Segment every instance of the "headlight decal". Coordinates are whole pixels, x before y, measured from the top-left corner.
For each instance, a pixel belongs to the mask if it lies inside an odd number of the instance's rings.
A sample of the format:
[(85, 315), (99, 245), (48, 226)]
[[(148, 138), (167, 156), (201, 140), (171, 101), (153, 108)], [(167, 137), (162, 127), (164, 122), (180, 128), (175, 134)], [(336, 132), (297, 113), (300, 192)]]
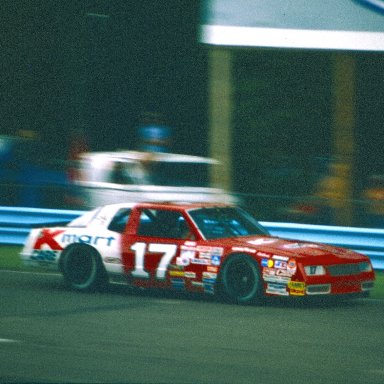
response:
[(370, 262), (368, 261), (364, 262), (362, 262), (359, 264), (359, 268), (361, 272), (372, 272), (372, 266)]
[(318, 276), (325, 275), (326, 273), (325, 267), (321, 265), (313, 265), (309, 266), (306, 266), (304, 267), (305, 273), (307, 276)]

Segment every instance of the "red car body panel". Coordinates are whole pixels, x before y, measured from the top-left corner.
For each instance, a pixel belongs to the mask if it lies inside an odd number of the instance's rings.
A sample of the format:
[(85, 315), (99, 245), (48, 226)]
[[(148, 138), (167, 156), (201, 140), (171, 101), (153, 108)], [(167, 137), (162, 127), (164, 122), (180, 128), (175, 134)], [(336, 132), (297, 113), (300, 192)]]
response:
[[(198, 227), (191, 218), (188, 212), (192, 210), (212, 206), (205, 204), (152, 204), (147, 203), (138, 205), (133, 211), (122, 239), (122, 256), (125, 272), (133, 285), (141, 287), (170, 288), (175, 287), (179, 284), (181, 288), (188, 291), (209, 292), (213, 293), (214, 284), (204, 283), (208, 281), (216, 283), (220, 273), (220, 269), (228, 257), (235, 254), (245, 254), (257, 261), (263, 281), (265, 295), (300, 296), (308, 295), (306, 288), (310, 286), (321, 286), (329, 284), (330, 288), (329, 292), (316, 292), (312, 294), (341, 294), (360, 293), (370, 289), (375, 278), (374, 270), (356, 273), (356, 269), (352, 269), (354, 273), (333, 276), (327, 268), (334, 266), (342, 266), (366, 262), (370, 264), (370, 260), (367, 256), (342, 248), (323, 244), (282, 239), (277, 237), (261, 235), (257, 236), (246, 236), (208, 240), (203, 238)], [(141, 209), (149, 207), (155, 209), (166, 209), (181, 212), (190, 226), (191, 232), (188, 239), (169, 239), (154, 237), (138, 236), (137, 230)], [(149, 244), (176, 245), (176, 252), (168, 264), (167, 270), (164, 276), (160, 278), (155, 275), (164, 254), (149, 251)], [(141, 276), (131, 277), (137, 262), (137, 253), (131, 249), (136, 244), (147, 244), (143, 258), (143, 270), (147, 271), (149, 276)], [(323, 265), (326, 269), (326, 274), (319, 276), (307, 276), (303, 267), (313, 265)], [(195, 258), (185, 266), (179, 260), (184, 252), (195, 252)], [(213, 255), (217, 253), (216, 262), (209, 258), (209, 254)], [(278, 288), (270, 289), (275, 284), (283, 284)], [(361, 286), (367, 282), (366, 289)]]

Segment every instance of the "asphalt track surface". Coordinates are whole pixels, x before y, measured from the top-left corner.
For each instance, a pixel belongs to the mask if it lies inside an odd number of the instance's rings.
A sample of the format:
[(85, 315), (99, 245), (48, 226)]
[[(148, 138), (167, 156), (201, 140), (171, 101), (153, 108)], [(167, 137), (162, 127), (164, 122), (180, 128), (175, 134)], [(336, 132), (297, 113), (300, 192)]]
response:
[(122, 286), (112, 287), (105, 292), (88, 294), (73, 292), (66, 289), (60, 275), (0, 271), (0, 382), (50, 382), (165, 383), (328, 383), (384, 383), (384, 301), (363, 299), (340, 303), (332, 302), (309, 304), (272, 300), (260, 306), (240, 306), (221, 303), (211, 298), (131, 290)]

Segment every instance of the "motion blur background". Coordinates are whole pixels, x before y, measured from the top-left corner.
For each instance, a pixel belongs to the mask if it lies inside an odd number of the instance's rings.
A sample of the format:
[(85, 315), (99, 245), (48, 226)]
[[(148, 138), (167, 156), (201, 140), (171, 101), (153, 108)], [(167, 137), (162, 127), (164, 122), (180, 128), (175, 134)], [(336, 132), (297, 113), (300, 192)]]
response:
[[(218, 157), (224, 169), (213, 177), (213, 184), (222, 186), (238, 195), (260, 220), (384, 227), (384, 159), (382, 152), (384, 141), (383, 119), (384, 97), (383, 47), (373, 48), (362, 39), (359, 47), (283, 46), (278, 44), (239, 43), (212, 38), (205, 26), (230, 23), (227, 14), (234, 16), (248, 27), (257, 19), (262, 26), (273, 27), (270, 2), (241, 0), (234, 9), (231, 1), (221, 0), (202, 1), (192, 0), (143, 1), (107, 0), (60, 1), (40, 0), (1, 0), (0, 8), (2, 30), (0, 125), (0, 162), (1, 205), (73, 208), (56, 186), (66, 185), (75, 155), (84, 150), (137, 149), (138, 129), (147, 113), (155, 113), (172, 131), (171, 152)], [(370, 31), (363, 18), (371, 19), (373, 27), (384, 20), (382, 11), (366, 6), (363, 1), (341, 0), (337, 10), (327, 8), (343, 28), (350, 28), (349, 22)], [(304, 21), (303, 12), (315, 21), (318, 10), (306, 5), (304, 1), (275, 1), (272, 6), (280, 7), (281, 15), (295, 15)], [(37, 184), (44, 198), (32, 196)], [(257, 18), (246, 12), (251, 7)]]

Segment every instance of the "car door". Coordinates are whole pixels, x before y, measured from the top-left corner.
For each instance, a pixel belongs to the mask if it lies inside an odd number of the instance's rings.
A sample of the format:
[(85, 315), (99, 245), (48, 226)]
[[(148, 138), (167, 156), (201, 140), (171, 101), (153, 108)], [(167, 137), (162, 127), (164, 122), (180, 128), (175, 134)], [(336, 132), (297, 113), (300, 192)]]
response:
[(159, 209), (143, 208), (138, 211), (136, 233), (128, 235), (123, 243), (123, 256), (127, 275), (135, 285), (149, 287), (169, 287), (171, 284), (169, 270), (177, 265), (176, 259), (180, 253), (180, 248), (187, 240), (192, 238), (191, 233), (191, 229), (184, 216), (182, 211), (169, 209)]

